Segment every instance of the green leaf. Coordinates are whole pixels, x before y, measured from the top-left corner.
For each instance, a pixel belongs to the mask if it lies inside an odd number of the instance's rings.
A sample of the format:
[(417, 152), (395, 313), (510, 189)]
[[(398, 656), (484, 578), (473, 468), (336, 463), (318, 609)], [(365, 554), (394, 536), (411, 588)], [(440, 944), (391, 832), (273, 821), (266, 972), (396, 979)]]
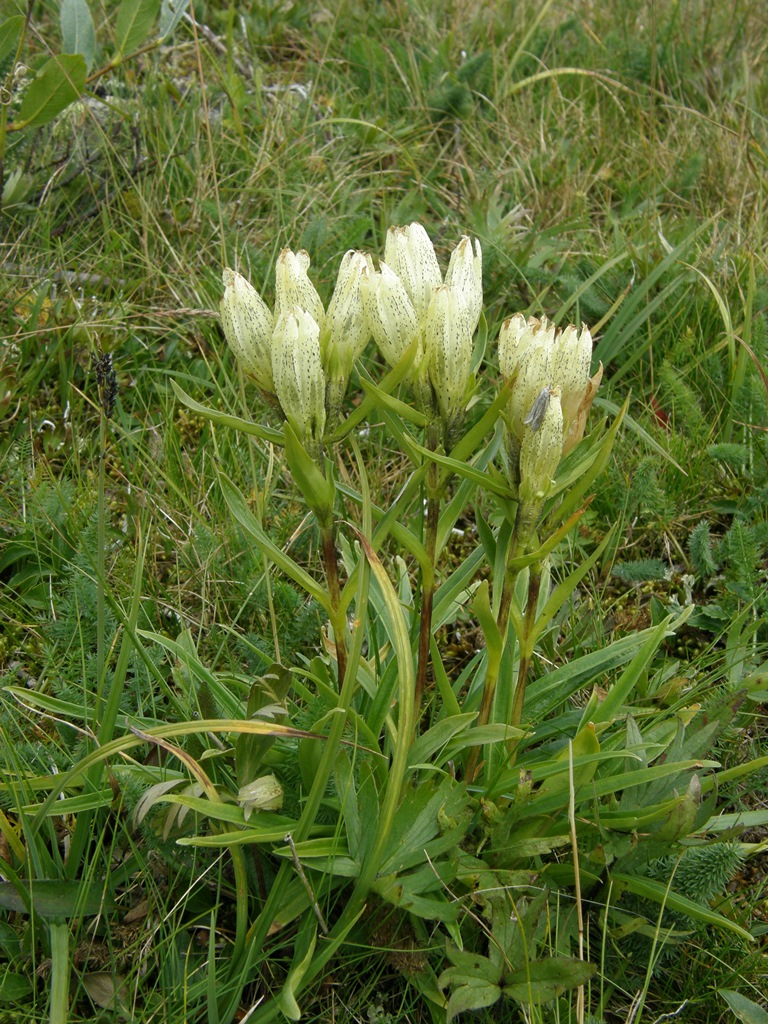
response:
[[(362, 423), (371, 419), (371, 411), (379, 405), (378, 396), (390, 395), (407, 374), (412, 364), (418, 343), (418, 338), (414, 338), (413, 342), (403, 354), (398, 363), (377, 385), (365, 372), (363, 368), (358, 365), (361, 386), (366, 393), (364, 398), (353, 412), (326, 439), (329, 444), (334, 444), (343, 439), (352, 431), (358, 428)], [(347, 119), (338, 119), (341, 123)]]
[[(566, 471), (570, 465), (576, 481), (569, 486), (559, 507), (555, 502), (552, 513), (559, 520), (568, 519), (575, 510), (583, 504), (585, 496), (607, 464), (620, 426), (623, 422), (629, 405), (629, 398), (619, 409), (613, 422), (589, 456), (585, 465), (580, 464), (582, 443), (564, 461)], [(565, 485), (566, 475), (561, 471), (556, 476), (556, 486), (555, 493), (559, 493)], [(571, 466), (571, 460), (576, 462), (577, 466)]]
[[(253, 682), (248, 699), (246, 713), (247, 719), (270, 718), (276, 719), (281, 713), (280, 704), (289, 692), (292, 682), (292, 676), (290, 670), (278, 664), (272, 664), (264, 674)], [(274, 737), (258, 736), (243, 734), (238, 737), (235, 746), (235, 760), (238, 785), (242, 786), (256, 779), (258, 770), (266, 753), (274, 742)]]
[(483, 415), (454, 446), (449, 453), (452, 459), (464, 462), (474, 455), (488, 432), (495, 427), (503, 410), (508, 402), (511, 390), (509, 384), (505, 384), (500, 390), (489, 407)]
[(490, 663), (496, 665), (501, 657), (503, 646), (503, 641), (490, 605), (489, 584), (488, 580), (483, 580), (475, 591), (472, 609), (482, 630)]
[(496, 984), (501, 978), (501, 966), (494, 963), (487, 957), (449, 946), (446, 952), (454, 966), (443, 971), (440, 978), (441, 987), (451, 983), (470, 984), (477, 981)]
[(44, 917), (63, 918), (78, 916), (93, 916), (99, 914), (110, 902), (99, 888), (79, 882), (56, 880), (33, 880), (25, 883), (27, 890), (25, 894), (20, 893), (14, 885), (9, 882), (0, 882), (0, 907), (17, 912), (28, 913), (30, 905), (33, 912)]
[(514, 494), (509, 486), (503, 482), (499, 475), (492, 475), (488, 469), (478, 469), (469, 464), (430, 450), (410, 439), (410, 447), (421, 455), (425, 459), (434, 461), (460, 477), (471, 481), (486, 492), (490, 491), (499, 497), (508, 500), (514, 498)]
[(333, 514), (334, 488), (332, 480), (323, 475), (315, 462), (307, 452), (290, 424), (286, 421), (284, 425), (285, 453), (287, 462), (296, 485), (301, 492), (308, 506), (315, 514), (322, 528), (327, 529), (331, 526)]
[(93, 19), (86, 0), (62, 0), (60, 10), (60, 21), (62, 33), (62, 45), (65, 53), (82, 55), (85, 61), (87, 72), (93, 65), (95, 56), (96, 38)]
[(0, 24), (0, 61), (17, 49), (23, 28), (25, 19), (23, 15), (17, 15), (9, 18)]
[(504, 995), (522, 1003), (536, 1004), (551, 1001), (565, 991), (586, 984), (596, 971), (596, 965), (575, 958), (565, 957), (554, 957), (531, 962), (506, 977), (503, 989)]
[(591, 720), (594, 724), (608, 722), (626, 713), (624, 705), (642, 677), (663, 641), (685, 623), (694, 607), (690, 606), (675, 620), (671, 614), (657, 626), (652, 628), (645, 643), (618, 680), (610, 689), (608, 694), (592, 713)]
[(283, 983), (277, 1000), (283, 1013), (291, 1020), (299, 1020), (301, 1016), (301, 1010), (298, 1004), (296, 997), (302, 986), (302, 982), (313, 957), (317, 939), (317, 923), (312, 915), (307, 915), (303, 922), (295, 942), (293, 963), (287, 977)]
[(116, 47), (116, 52), (120, 57), (133, 52), (143, 43), (149, 34), (156, 19), (160, 5), (160, 0), (122, 0), (118, 12), (115, 31)]
[[(438, 751), (442, 751), (447, 759), (448, 753), (442, 749), (458, 734), (466, 730), (477, 717), (477, 712), (454, 714), (443, 719), (429, 729), (414, 742), (409, 753), (409, 766), (412, 767), (432, 760), (434, 754)], [(435, 767), (442, 763), (443, 757), (433, 762)]]
[(15, 128), (34, 127), (48, 123), (80, 96), (85, 86), (87, 72), (85, 61), (82, 55), (63, 54), (51, 58), (42, 66), (26, 91), (15, 124)]
[(754, 938), (748, 931), (733, 921), (702, 904), (698, 903), (676, 893), (663, 884), (648, 878), (627, 875), (620, 873), (612, 873), (611, 878), (615, 885), (636, 895), (652, 900), (669, 909), (677, 911), (693, 919), (708, 925), (733, 932), (749, 942), (753, 942)]
[(536, 621), (532, 636), (537, 637), (551, 622), (562, 607), (571, 596), (578, 584), (598, 560), (614, 533), (616, 527), (615, 523), (589, 558), (587, 559), (552, 591)]
[(389, 902), (411, 913), (428, 920), (439, 920), (445, 922), (454, 922), (465, 913), (460, 900), (448, 899), (444, 888), (454, 880), (456, 872), (456, 862), (452, 859), (440, 861), (433, 861), (414, 872), (403, 875), (393, 874), (379, 877), (374, 884), (373, 891)]
[(248, 507), (244, 497), (232, 481), (222, 473), (219, 473), (219, 482), (229, 509), (243, 528), (256, 542), (261, 550), (268, 556), (270, 560), (320, 604), (328, 615), (330, 612), (330, 600), (326, 591), (313, 580), (311, 576), (268, 538), (258, 521)]
[(577, 690), (593, 684), (604, 673), (613, 673), (617, 668), (630, 660), (644, 644), (655, 627), (629, 634), (612, 643), (573, 660), (543, 676), (527, 688), (524, 720), (540, 722)]
[(498, 1001), (501, 991), (498, 986), (485, 982), (480, 981), (476, 982), (470, 982), (458, 988), (452, 993), (448, 1003), (446, 1019), (446, 1024), (450, 1024), (458, 1015), (467, 1011), (477, 1010), (491, 1006)]
[(164, 40), (172, 35), (185, 13), (189, 5), (189, 0), (162, 0), (160, 11), (159, 32), (159, 37)]
[(717, 989), (718, 993), (727, 1003), (733, 1014), (744, 1024), (768, 1024), (768, 1013), (763, 1007), (744, 996), (740, 993), (733, 990), (723, 989)]
[[(301, 863), (317, 871), (333, 876), (353, 878), (359, 876), (359, 864), (350, 855), (345, 842), (342, 838), (328, 837), (321, 837), (295, 843), (294, 848), (296, 855)], [(273, 853), (286, 859), (292, 859), (293, 851), (285, 846), (275, 848)]]
[(198, 402), (185, 392), (177, 382), (171, 379), (171, 386), (178, 399), (191, 410), (215, 424), (234, 429), (272, 443), (282, 445), (283, 441), (282, 431), (276, 430), (251, 421), (212, 409)]
[[(598, 766), (598, 760), (594, 757), (601, 751), (594, 724), (588, 723), (578, 733), (570, 744), (562, 749), (556, 760), (563, 763), (563, 769), (545, 778), (537, 793), (537, 800), (558, 792), (568, 791), (570, 786), (571, 766), (573, 764), (573, 784), (576, 792), (593, 778)], [(576, 765), (581, 757), (585, 757), (585, 764), (577, 769)]]
[[(636, 419), (627, 413), (622, 420), (627, 430), (632, 432), (643, 441), (644, 446), (654, 452), (663, 460), (674, 466), (684, 476), (688, 475), (685, 470), (657, 440), (640, 425)], [(623, 407), (604, 397), (599, 396), (594, 399), (594, 408), (599, 408), (612, 415), (616, 416), (621, 412)]]
[(0, 1003), (5, 1004), (13, 1002), (20, 1002), (28, 998), (31, 994), (32, 990), (32, 986), (29, 980), (23, 975), (7, 970), (0, 980)]
[(418, 410), (414, 406), (403, 401), (386, 392), (370, 381), (361, 380), (361, 384), (367, 396), (375, 399), (378, 406), (391, 412), (406, 421), (423, 428), (428, 421), (425, 414)]

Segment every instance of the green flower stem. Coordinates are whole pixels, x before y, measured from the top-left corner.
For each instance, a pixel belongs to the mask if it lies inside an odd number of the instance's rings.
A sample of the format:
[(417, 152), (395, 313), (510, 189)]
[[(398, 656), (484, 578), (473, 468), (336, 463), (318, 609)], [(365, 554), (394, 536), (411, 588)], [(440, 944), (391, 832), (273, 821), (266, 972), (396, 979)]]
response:
[(69, 951), (69, 925), (63, 921), (52, 921), (49, 925), (49, 934), (51, 950), (50, 1005), (49, 1024), (64, 1024), (68, 1021), (70, 964)]
[(534, 643), (534, 631), (541, 581), (541, 563), (536, 563), (530, 567), (527, 599), (522, 634), (517, 637), (519, 654), (518, 673), (511, 719), (510, 724), (516, 727), (521, 725), (526, 685), (533, 653)]
[(347, 659), (346, 639), (345, 634), (346, 624), (344, 612), (341, 608), (341, 597), (335, 539), (335, 533), (333, 525), (321, 524), (321, 543), (327, 583), (331, 606), (331, 624), (333, 628), (338, 672), (339, 688), (341, 690), (346, 673)]
[[(499, 633), (503, 640), (503, 646), (499, 656), (495, 658), (488, 657), (480, 707), (475, 725), (482, 726), (488, 724), (495, 694), (500, 666), (509, 640), (508, 635), (512, 599), (518, 575), (520, 570), (513, 567), (512, 563), (519, 553), (517, 549), (516, 539), (513, 535), (504, 576), (504, 581), (497, 622)], [(481, 750), (481, 746), (474, 746), (469, 752), (465, 772), (465, 779), (471, 783), (476, 777)]]
[[(430, 658), (430, 647), (432, 628), (432, 616), (435, 588), (435, 567), (438, 526), (439, 522), (441, 485), (439, 466), (433, 461), (429, 466), (426, 483), (427, 505), (424, 544), (428, 561), (422, 568), (421, 583), (421, 605), (416, 679), (414, 704), (416, 709), (420, 708), (426, 683), (427, 671)], [(434, 422), (428, 427), (427, 446), (430, 451), (436, 451), (439, 439), (438, 425)]]
[[(530, 503), (520, 502), (517, 509), (514, 529), (507, 558), (502, 592), (497, 620), (497, 625), (503, 644), (501, 656), (495, 659), (488, 658), (481, 703), (476, 723), (479, 727), (488, 724), (498, 681), (498, 675), (504, 652), (509, 642), (509, 626), (514, 592), (520, 570), (515, 564), (517, 559), (526, 552), (532, 533)], [(533, 565), (531, 570), (528, 602), (526, 606), (525, 620), (521, 626), (518, 614), (513, 618), (516, 639), (521, 646), (524, 638), (532, 638), (541, 569), (540, 565)], [(524, 697), (524, 683), (530, 663), (532, 648), (525, 663), (523, 675), (519, 673), (512, 719), (509, 725), (519, 725), (522, 714), (522, 701)], [(481, 747), (474, 747), (470, 751), (467, 761), (465, 778), (470, 782), (475, 780)], [(531, 587), (535, 575), (536, 599), (531, 603)], [(525, 656), (520, 645), (521, 659)]]

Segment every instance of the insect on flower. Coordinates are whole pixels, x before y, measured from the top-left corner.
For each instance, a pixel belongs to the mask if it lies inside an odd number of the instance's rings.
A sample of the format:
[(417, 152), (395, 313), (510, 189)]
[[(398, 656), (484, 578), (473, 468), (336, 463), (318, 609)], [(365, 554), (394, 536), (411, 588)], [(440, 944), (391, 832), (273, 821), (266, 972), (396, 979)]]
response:
[(536, 397), (530, 410), (527, 416), (524, 420), (524, 424), (530, 426), (531, 430), (535, 432), (539, 430), (542, 424), (548, 408), (554, 389), (548, 386), (544, 386)]

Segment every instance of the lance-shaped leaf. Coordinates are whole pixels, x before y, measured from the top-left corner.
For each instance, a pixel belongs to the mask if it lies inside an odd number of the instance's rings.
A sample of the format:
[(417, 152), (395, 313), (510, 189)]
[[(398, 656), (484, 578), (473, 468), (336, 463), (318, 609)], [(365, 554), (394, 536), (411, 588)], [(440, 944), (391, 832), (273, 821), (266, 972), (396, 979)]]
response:
[(316, 515), (322, 528), (328, 528), (332, 521), (334, 498), (334, 485), (332, 480), (324, 475), (307, 452), (290, 423), (286, 422), (284, 426), (285, 448), (286, 460), (294, 480), (308, 506)]
[(94, 63), (96, 40), (95, 29), (92, 16), (86, 0), (62, 0), (60, 8), (60, 20), (62, 32), (62, 45), (65, 52), (72, 54), (81, 54), (85, 61), (88, 72)]
[(216, 424), (246, 433), (271, 443), (283, 444), (283, 436), (282, 432), (211, 408), (198, 402), (185, 392), (175, 380), (171, 380), (171, 386), (178, 399), (192, 411)]
[(736, 922), (713, 910), (708, 906), (694, 901), (675, 892), (667, 885), (646, 877), (634, 876), (616, 872), (611, 872), (614, 897), (624, 889), (635, 895), (649, 899), (671, 910), (677, 911), (692, 919), (700, 921), (707, 925), (732, 932), (749, 942), (754, 942), (754, 936), (748, 931)]
[(160, 0), (122, 0), (119, 6), (115, 30), (115, 37), (116, 53), (120, 56), (133, 53), (147, 38), (153, 26), (160, 7)]
[(220, 485), (229, 509), (246, 532), (255, 540), (259, 547), (269, 558), (278, 567), (290, 578), (296, 582), (330, 614), (330, 600), (326, 591), (302, 568), (281, 549), (270, 540), (249, 508), (243, 495), (231, 480), (220, 472), (219, 477)]
[(25, 20), (23, 15), (16, 15), (7, 19), (0, 24), (0, 61), (3, 61), (7, 55), (12, 53), (17, 50)]

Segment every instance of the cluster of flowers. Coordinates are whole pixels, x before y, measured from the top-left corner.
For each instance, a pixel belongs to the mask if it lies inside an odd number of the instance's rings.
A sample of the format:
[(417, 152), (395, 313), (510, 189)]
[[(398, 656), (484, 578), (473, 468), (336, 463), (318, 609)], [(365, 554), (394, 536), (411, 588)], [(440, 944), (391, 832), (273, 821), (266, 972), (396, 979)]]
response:
[[(387, 364), (395, 366), (411, 350), (406, 380), (420, 409), (442, 419), (448, 437), (462, 418), (473, 389), (472, 364), (473, 338), (482, 310), (482, 256), (479, 242), (464, 236), (454, 250), (444, 279), (431, 241), (422, 225), (390, 228), (378, 271), (370, 254), (349, 250), (343, 257), (334, 292), (326, 310), (308, 275), (309, 254), (283, 249), (277, 261), (274, 313), (244, 277), (228, 268), (223, 272), (224, 294), (220, 312), (225, 335), (238, 360), (263, 392), (277, 400), (287, 420), (310, 451), (320, 451), (327, 423), (336, 424), (353, 368), (372, 336)], [(551, 323), (517, 314), (502, 325), (498, 343), (499, 365), (504, 380), (513, 382), (506, 417), (507, 440), (512, 474), (524, 495), (537, 503), (544, 498), (560, 458), (582, 437), (587, 412), (598, 386), (601, 372), (590, 378), (592, 341), (588, 328), (557, 330)]]

